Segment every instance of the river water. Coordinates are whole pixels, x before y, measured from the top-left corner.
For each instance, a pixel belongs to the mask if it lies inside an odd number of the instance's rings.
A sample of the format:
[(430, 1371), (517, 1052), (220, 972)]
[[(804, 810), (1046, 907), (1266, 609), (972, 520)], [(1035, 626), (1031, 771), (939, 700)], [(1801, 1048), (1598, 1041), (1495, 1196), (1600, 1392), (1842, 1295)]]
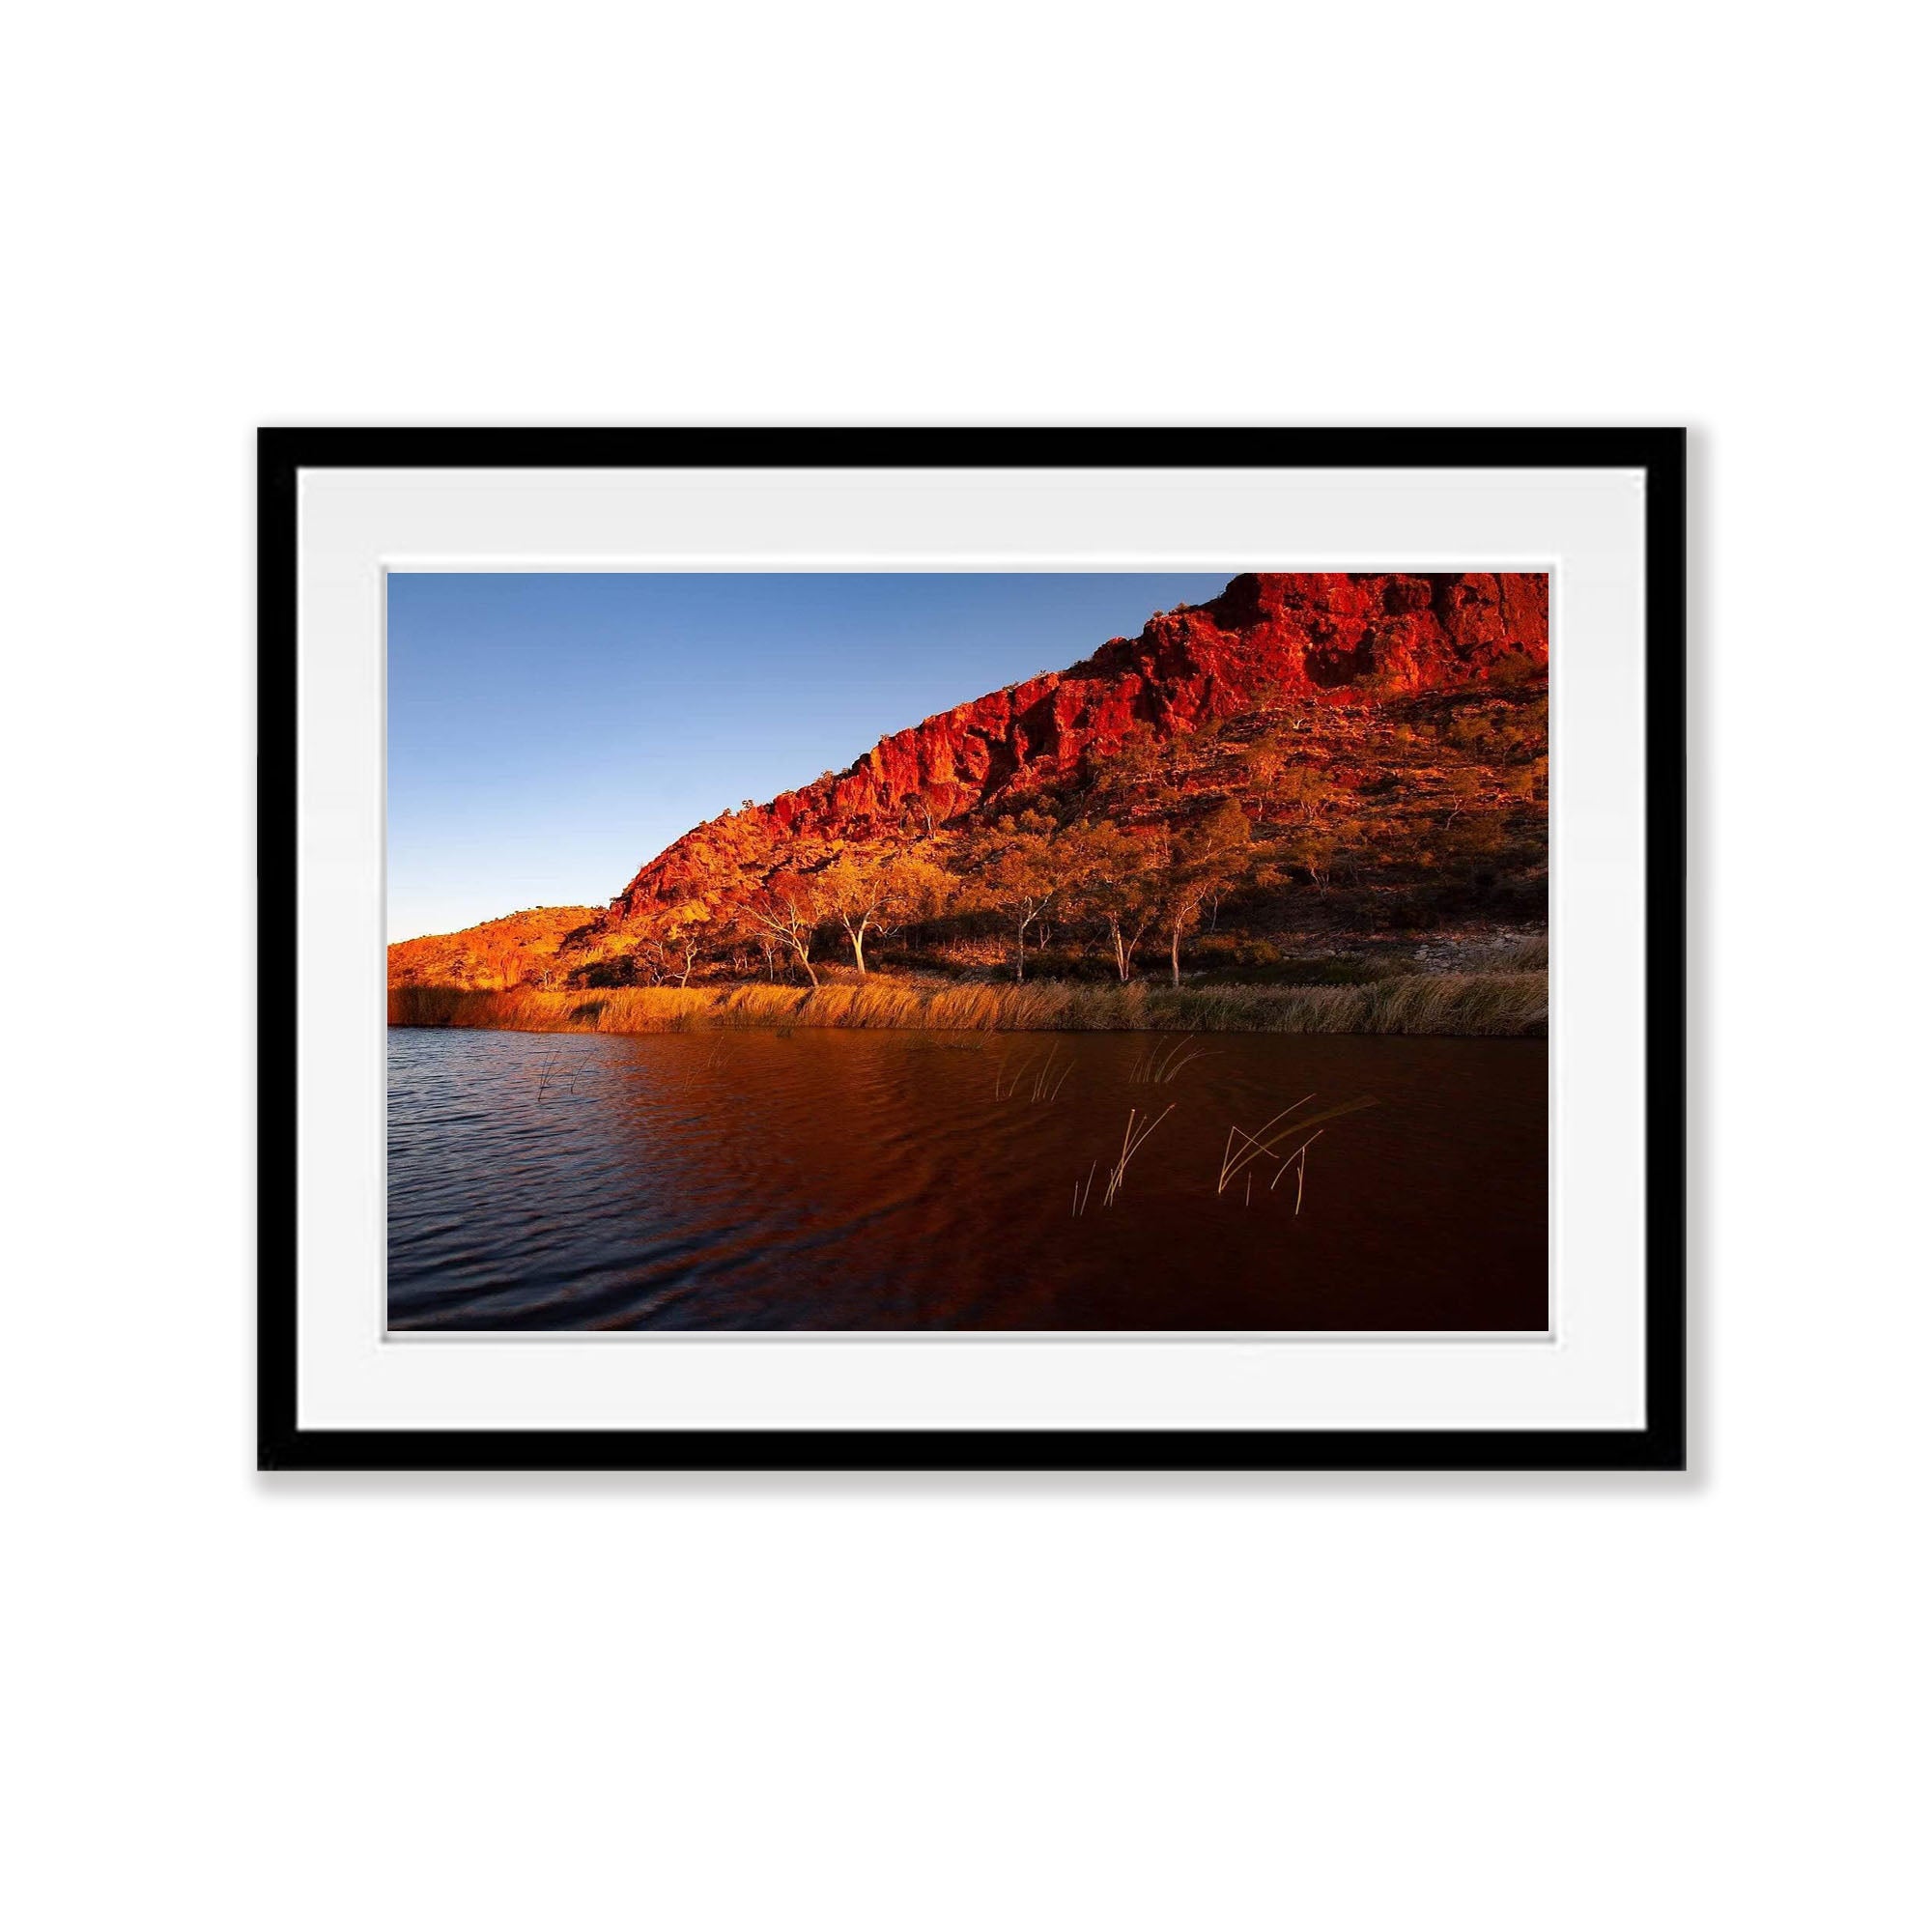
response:
[[(614, 1037), (394, 1029), (388, 1034), (388, 1310), (393, 1329), (1543, 1329), (1547, 1321), (1547, 1052), (1543, 1040), (1228, 1035), (969, 1035), (822, 1030)], [(1132, 1113), (1136, 1127), (1156, 1122), (1131, 1155), (1111, 1206), (1104, 1197)], [(1224, 1169), (1249, 1148), (1230, 1128), (1272, 1146), (1221, 1182)]]

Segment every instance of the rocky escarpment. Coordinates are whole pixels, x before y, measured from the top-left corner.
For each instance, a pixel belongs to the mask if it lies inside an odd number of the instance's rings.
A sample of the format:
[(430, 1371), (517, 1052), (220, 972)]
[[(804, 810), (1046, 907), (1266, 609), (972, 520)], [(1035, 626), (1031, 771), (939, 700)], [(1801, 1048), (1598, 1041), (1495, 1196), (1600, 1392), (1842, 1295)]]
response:
[(1156, 614), (1134, 639), (1116, 639), (1065, 671), (1041, 675), (958, 706), (883, 740), (848, 770), (690, 832), (646, 865), (611, 905), (611, 923), (626, 925), (730, 877), (767, 868), (786, 850), (924, 837), (983, 808), (999, 808), (1043, 783), (1074, 781), (1139, 733), (1163, 743), (1263, 703), (1331, 704), (1469, 685), (1548, 664), (1548, 578), (1540, 574), (1324, 574), (1242, 575), (1209, 603)]

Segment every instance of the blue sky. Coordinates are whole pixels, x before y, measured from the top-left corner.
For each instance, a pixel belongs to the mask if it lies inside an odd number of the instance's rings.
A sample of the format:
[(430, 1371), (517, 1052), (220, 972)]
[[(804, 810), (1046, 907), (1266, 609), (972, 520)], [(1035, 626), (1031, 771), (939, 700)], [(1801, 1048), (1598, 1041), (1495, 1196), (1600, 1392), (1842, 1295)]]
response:
[(388, 581), (388, 921), (390, 940), (453, 930), (530, 905), (606, 903), (646, 861), (686, 831), (749, 797), (759, 802), (854, 760), (884, 735), (1038, 670), (1065, 668), (1115, 635), (1134, 635), (1153, 611), (1216, 595), (1233, 574), (936, 575), (391, 574)]

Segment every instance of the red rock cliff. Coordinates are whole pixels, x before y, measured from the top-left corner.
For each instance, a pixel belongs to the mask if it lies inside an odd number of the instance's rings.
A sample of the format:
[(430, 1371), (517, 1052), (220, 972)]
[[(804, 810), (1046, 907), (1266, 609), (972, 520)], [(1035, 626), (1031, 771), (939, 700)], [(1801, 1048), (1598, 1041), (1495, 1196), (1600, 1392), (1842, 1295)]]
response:
[(1075, 776), (1086, 758), (1105, 758), (1142, 724), (1161, 741), (1247, 709), (1262, 698), (1347, 702), (1369, 678), (1380, 694), (1396, 694), (1481, 682), (1507, 659), (1548, 662), (1548, 578), (1540, 574), (1364, 575), (1239, 575), (1211, 602), (1152, 616), (1137, 638), (1113, 639), (1081, 664), (989, 694), (883, 740), (848, 770), (685, 836), (642, 868), (611, 909), (618, 923), (700, 888), (742, 859), (795, 840), (863, 840), (924, 831), (1037, 783)]

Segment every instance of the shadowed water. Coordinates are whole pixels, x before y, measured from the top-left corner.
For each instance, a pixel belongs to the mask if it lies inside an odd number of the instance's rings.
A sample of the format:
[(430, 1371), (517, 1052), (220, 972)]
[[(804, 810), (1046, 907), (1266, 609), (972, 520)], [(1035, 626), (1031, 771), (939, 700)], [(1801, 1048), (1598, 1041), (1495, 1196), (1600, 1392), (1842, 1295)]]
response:
[[(955, 1035), (830, 1030), (616, 1037), (395, 1029), (388, 1034), (389, 1311), (394, 1329), (587, 1328), (1541, 1329), (1547, 1321), (1546, 1044), (1540, 1040), (1243, 1035)], [(1305, 1095), (1303, 1118), (1362, 1098), (1377, 1104), (1325, 1122), (1302, 1170), (1258, 1157), (1217, 1194), (1231, 1125), (1251, 1132)], [(1140, 1122), (1171, 1107), (1132, 1157), (1113, 1206), (1103, 1199), (1132, 1108)], [(1150, 1082), (1148, 1061), (1165, 1054), (1172, 1078)]]

